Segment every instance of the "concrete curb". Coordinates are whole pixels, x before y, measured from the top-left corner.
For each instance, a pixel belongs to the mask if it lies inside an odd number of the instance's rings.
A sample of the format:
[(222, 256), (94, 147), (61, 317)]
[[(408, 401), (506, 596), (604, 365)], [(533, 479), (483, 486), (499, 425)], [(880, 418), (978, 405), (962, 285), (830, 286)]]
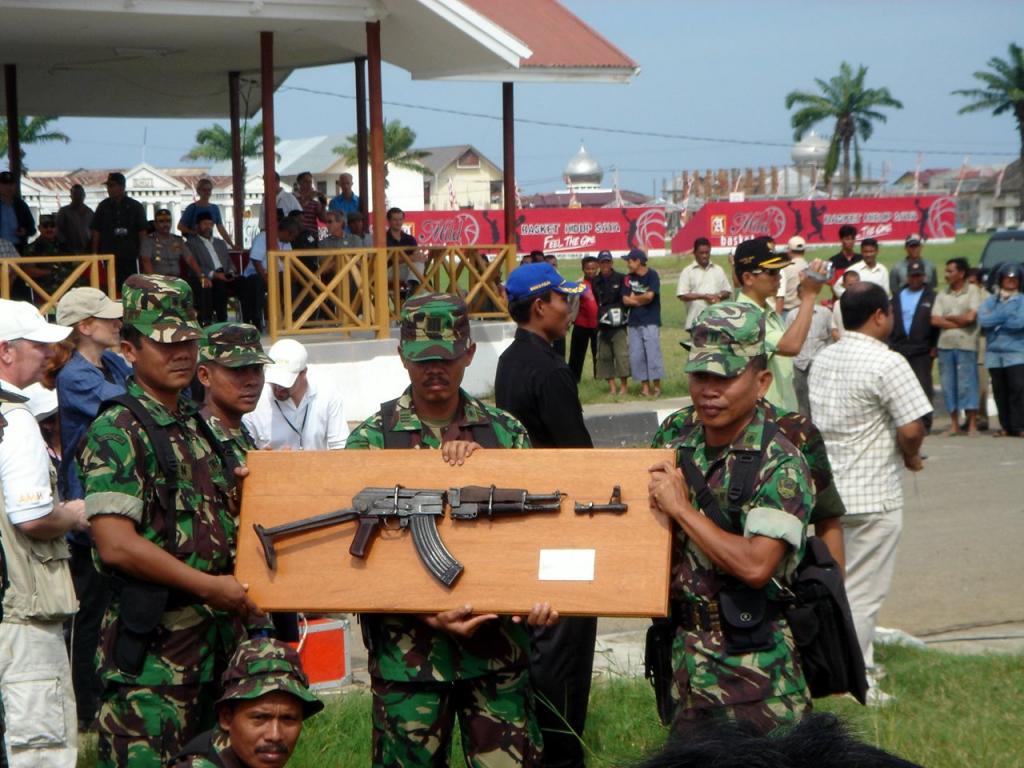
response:
[(596, 448), (646, 447), (657, 428), (666, 416), (692, 403), (688, 397), (654, 400), (640, 400), (617, 403), (598, 403), (584, 406), (584, 419)]

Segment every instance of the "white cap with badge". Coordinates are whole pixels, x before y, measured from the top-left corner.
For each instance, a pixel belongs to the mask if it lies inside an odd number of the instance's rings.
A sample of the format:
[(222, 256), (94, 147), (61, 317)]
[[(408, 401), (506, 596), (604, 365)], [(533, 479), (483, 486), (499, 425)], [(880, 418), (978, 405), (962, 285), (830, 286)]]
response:
[(281, 339), (271, 346), (267, 353), (274, 363), (265, 367), (265, 380), (270, 384), (285, 388), (291, 388), (299, 374), (306, 369), (308, 361), (308, 355), (304, 346), (293, 339)]
[(28, 302), (0, 299), (0, 341), (11, 341), (23, 339), (39, 343), (53, 344), (63, 340), (73, 331), (70, 327), (50, 323), (39, 313), (38, 309)]

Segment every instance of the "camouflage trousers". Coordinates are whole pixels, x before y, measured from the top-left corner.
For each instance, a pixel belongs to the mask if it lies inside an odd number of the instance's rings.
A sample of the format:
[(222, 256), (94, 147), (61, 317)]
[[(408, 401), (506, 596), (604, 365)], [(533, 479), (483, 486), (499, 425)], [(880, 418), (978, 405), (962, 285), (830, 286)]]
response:
[(455, 718), (459, 721), (463, 751), (468, 764), (474, 768), (540, 765), (542, 737), (536, 718), (533, 693), (526, 669), (446, 683), (397, 682), (373, 678), (373, 766), (379, 768), (447, 767)]
[(215, 708), (217, 689), (214, 683), (192, 685), (141, 687), (109, 684), (102, 697), (98, 719), (98, 768), (160, 768), (198, 734), (213, 727), (216, 721)]
[(673, 717), (671, 728), (673, 736), (684, 737), (693, 730), (713, 721), (726, 719), (749, 724), (760, 733), (767, 734), (782, 726), (795, 724), (811, 711), (811, 705), (803, 693), (779, 696), (752, 702), (706, 708), (702, 707), (678, 708)]

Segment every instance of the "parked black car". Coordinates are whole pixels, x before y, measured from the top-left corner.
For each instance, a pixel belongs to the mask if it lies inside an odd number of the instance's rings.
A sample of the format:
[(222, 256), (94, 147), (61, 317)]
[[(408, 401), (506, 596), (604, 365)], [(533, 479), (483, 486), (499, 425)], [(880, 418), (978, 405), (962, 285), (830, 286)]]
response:
[(993, 233), (983, 250), (980, 262), (981, 275), (982, 283), (992, 290), (991, 281), (999, 265), (1006, 262), (1024, 264), (1024, 229), (1013, 229)]

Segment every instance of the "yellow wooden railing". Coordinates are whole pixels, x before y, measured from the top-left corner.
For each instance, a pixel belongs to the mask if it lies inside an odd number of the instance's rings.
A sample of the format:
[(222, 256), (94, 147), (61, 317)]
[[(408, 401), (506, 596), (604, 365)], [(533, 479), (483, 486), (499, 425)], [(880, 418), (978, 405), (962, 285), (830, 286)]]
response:
[(269, 252), (268, 276), (281, 274), (268, 282), (268, 330), (271, 336), (333, 332), (373, 331), (378, 338), (387, 338), (391, 322), (397, 320), (408, 282), (417, 283), (405, 298), (425, 293), (457, 292), (465, 298), (472, 318), (507, 318), (507, 305), (499, 284), (515, 266), (515, 245), (490, 245), (379, 249), (371, 248)]
[[(105, 282), (107, 295), (115, 299), (117, 288), (113, 254), (90, 254), (88, 255), (28, 256), (0, 258), (0, 298), (10, 299), (14, 281), (19, 278), (29, 286), (37, 298), (36, 305), (43, 314), (54, 311), (57, 303), (66, 292), (77, 285), (84, 275), (88, 272), (88, 285), (94, 288), (102, 288), (100, 264), (106, 266)], [(44, 288), (39, 281), (43, 278), (32, 278), (25, 269), (36, 266), (51, 267), (61, 264), (74, 265), (58, 286), (51, 291)]]

